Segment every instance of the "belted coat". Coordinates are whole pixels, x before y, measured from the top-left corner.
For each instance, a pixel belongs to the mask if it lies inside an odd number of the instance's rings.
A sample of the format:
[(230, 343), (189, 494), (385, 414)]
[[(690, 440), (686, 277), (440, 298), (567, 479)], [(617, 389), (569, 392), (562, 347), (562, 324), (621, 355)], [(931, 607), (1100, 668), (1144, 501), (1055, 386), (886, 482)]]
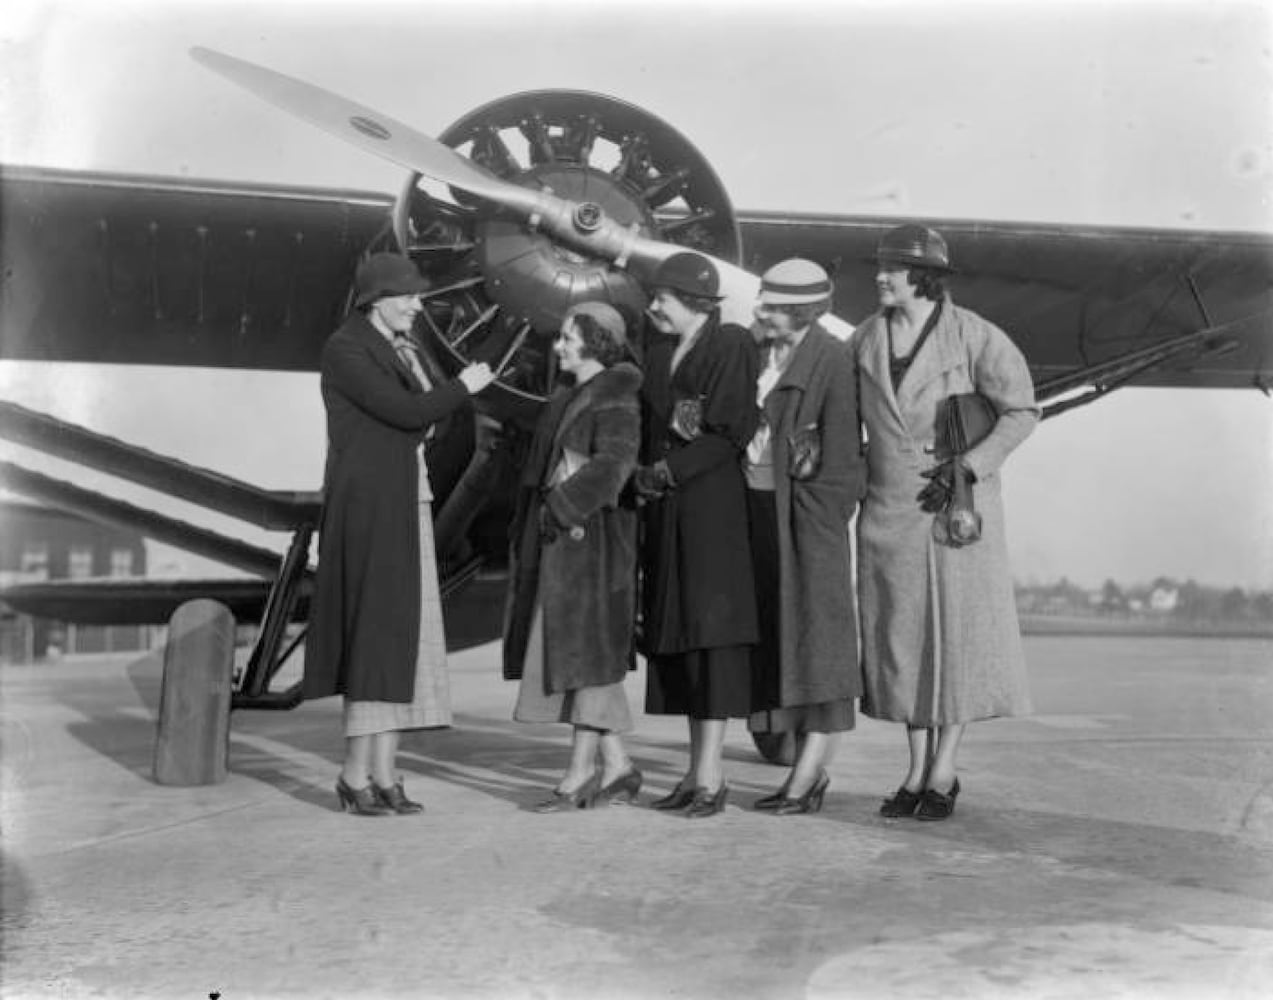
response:
[[(763, 412), (771, 433), (779, 562), (779, 706), (798, 706), (856, 697), (861, 694), (849, 521), (866, 484), (858, 419), (854, 363), (849, 347), (814, 323), (794, 349), (787, 367), (763, 401)], [(798, 432), (815, 435), (820, 444), (821, 459), (811, 478), (795, 479), (790, 476), (791, 441)]]
[(421, 604), (417, 450), (430, 426), (466, 403), (469, 394), (458, 379), (442, 382), (426, 393), (387, 340), (362, 313), (355, 313), (326, 341), (321, 357), (321, 389), (327, 416), (328, 441), (319, 542), (319, 560), (306, 643), (303, 694), (308, 699), (343, 693), (349, 700), (412, 701)]
[[(895, 392), (890, 377), (887, 311), (876, 312), (859, 326), (852, 341), (859, 368), (859, 402), (867, 436), (868, 486), (858, 517), (858, 587), (862, 628), (863, 712), (871, 717), (930, 727), (1027, 712), (1029, 701), (1005, 535), (999, 470), (1006, 457), (1035, 429), (1039, 414), (1025, 357), (1001, 329), (946, 298), (931, 333)], [(933, 535), (934, 515), (923, 511), (915, 498), (927, 483), (920, 472), (932, 467), (938, 404), (947, 396), (976, 390), (990, 400), (998, 417), (988, 436), (964, 457), (975, 476), (974, 503), (983, 520), (981, 540), (959, 549), (938, 542)]]
[[(636, 604), (636, 513), (630, 498), (620, 496), (636, 464), (640, 439), (638, 391), (642, 378), (638, 367), (620, 362), (600, 372), (580, 386), (555, 393), (541, 416), (523, 473), (512, 530), (512, 570), (504, 624), (503, 674), (506, 679), (520, 679), (537, 599), (543, 612), (545, 694), (617, 682), (633, 664), (633, 634)], [(559, 483), (551, 482), (565, 455), (579, 466)], [(546, 507), (556, 528), (548, 538), (541, 531), (541, 509)]]
[[(755, 349), (747, 329), (720, 322), (718, 313), (711, 314), (674, 372), (670, 370), (677, 339), (663, 335), (647, 345), (642, 400), (642, 461), (647, 464), (664, 460), (676, 484), (663, 498), (645, 505), (643, 516), (642, 564), (643, 654), (670, 655), (698, 649), (752, 644), (758, 635), (742, 455), (757, 426)], [(677, 407), (695, 412), (692, 441), (672, 429)]]

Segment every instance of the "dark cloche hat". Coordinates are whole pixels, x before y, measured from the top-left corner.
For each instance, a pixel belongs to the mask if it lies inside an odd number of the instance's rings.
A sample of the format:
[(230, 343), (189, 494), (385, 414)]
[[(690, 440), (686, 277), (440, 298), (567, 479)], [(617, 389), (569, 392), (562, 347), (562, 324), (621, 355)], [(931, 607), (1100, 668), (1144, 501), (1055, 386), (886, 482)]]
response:
[(430, 283), (421, 275), (413, 262), (407, 257), (397, 253), (382, 252), (371, 255), (358, 267), (355, 280), (356, 294), (355, 307), (362, 307), (383, 297), (410, 294), (418, 294), (430, 289)]
[(879, 262), (906, 264), (931, 268), (948, 272), (953, 272), (945, 239), (936, 230), (916, 224), (910, 223), (897, 226), (884, 234), (880, 241), (875, 258)]
[(720, 283), (718, 271), (710, 259), (698, 253), (683, 251), (674, 254), (661, 262), (650, 281), (653, 288), (667, 288), (690, 295), (711, 299), (720, 299), (719, 289)]

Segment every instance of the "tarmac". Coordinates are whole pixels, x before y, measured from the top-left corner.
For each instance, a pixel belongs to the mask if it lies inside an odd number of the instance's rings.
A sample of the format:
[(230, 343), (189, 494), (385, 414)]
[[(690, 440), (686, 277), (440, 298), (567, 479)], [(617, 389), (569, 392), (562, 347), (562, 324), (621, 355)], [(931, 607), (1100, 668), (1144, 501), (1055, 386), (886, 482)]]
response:
[[(498, 679), (498, 648), (486, 645), (451, 655), (455, 727), (407, 735), (401, 759), (409, 793), (427, 804), (423, 816), (367, 819), (337, 813), (333, 788), (341, 751), (337, 698), (286, 711), (234, 713), (228, 780), (210, 787), (159, 787), (151, 777), (163, 653), (0, 667), (3, 954), (0, 996), (23, 997), (234, 998), (262, 997), (623, 998), (1249, 998), (1273, 996), (1273, 644), (1268, 641), (1027, 637), (1036, 715), (972, 726), (961, 755), (962, 796), (950, 821), (883, 820), (876, 809), (902, 776), (906, 746), (899, 727), (862, 718), (835, 761), (826, 806), (818, 815), (777, 817), (748, 808), (781, 781), (782, 771), (758, 757), (742, 723), (731, 723), (725, 755), (731, 803), (722, 815), (697, 822), (646, 807), (674, 784), (684, 765), (684, 721), (639, 715), (629, 746), (647, 781), (637, 805), (544, 816), (529, 811), (565, 767), (567, 729), (510, 722), (513, 686)], [(643, 678), (628, 680), (629, 699), (639, 709)]]

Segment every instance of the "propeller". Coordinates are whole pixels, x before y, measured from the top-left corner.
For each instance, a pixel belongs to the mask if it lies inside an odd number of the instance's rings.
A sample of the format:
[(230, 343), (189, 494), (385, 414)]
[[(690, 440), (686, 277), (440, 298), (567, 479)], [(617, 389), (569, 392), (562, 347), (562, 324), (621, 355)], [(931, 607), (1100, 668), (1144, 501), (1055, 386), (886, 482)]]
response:
[[(526, 221), (531, 228), (541, 230), (570, 248), (613, 263), (620, 268), (635, 266), (650, 274), (661, 261), (684, 248), (676, 244), (650, 239), (611, 220), (596, 203), (565, 200), (546, 190), (535, 190), (505, 181), (452, 150), (447, 145), (373, 109), (312, 84), (211, 49), (196, 46), (189, 51), (195, 61), (269, 103), (379, 157), (486, 200)], [(707, 254), (721, 276), (723, 319), (748, 325), (760, 279), (731, 263)]]

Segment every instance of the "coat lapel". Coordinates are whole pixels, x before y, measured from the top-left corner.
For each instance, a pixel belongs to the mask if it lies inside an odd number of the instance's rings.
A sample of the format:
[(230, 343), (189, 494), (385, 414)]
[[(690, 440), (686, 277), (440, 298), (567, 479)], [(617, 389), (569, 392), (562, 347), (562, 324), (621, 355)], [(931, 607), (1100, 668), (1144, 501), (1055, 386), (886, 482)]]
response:
[(901, 382), (898, 395), (904, 400), (916, 398), (924, 393), (925, 387), (951, 369), (967, 363), (966, 355), (962, 352), (958, 339), (953, 334), (952, 306), (947, 299), (943, 304), (938, 320), (928, 339), (916, 356), (910, 369)]
[(795, 350), (788, 365), (765, 400), (764, 407), (767, 419), (771, 427), (779, 426), (779, 419), (783, 410), (791, 412), (791, 420), (795, 420), (795, 411), (826, 356), (828, 335), (815, 322)]
[(892, 386), (889, 361), (889, 350), (885, 314), (881, 312), (859, 330), (863, 337), (859, 351), (859, 369), (863, 376), (875, 383), (879, 398), (885, 401), (889, 412), (898, 423), (904, 426), (904, 421), (895, 391)]
[(571, 394), (565, 403), (564, 408), (553, 435), (554, 449), (558, 446), (569, 428), (587, 408), (592, 398), (592, 381), (586, 383)]

